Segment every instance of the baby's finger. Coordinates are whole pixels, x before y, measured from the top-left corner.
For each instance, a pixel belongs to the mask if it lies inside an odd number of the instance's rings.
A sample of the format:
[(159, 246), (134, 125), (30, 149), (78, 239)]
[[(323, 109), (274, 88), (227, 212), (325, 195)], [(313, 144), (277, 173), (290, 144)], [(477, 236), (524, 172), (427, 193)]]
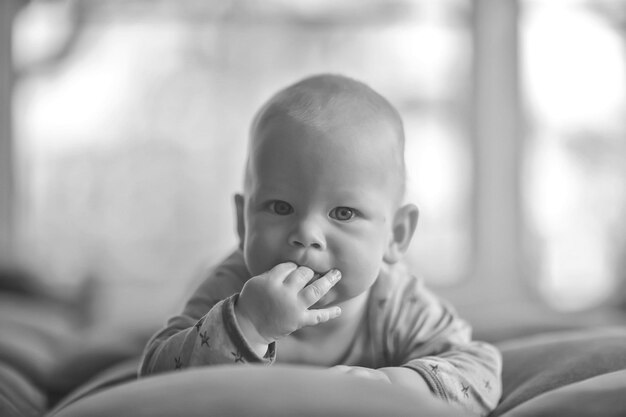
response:
[(304, 320), (301, 327), (315, 325), (323, 323), (338, 317), (341, 315), (341, 308), (337, 306), (332, 307), (323, 309), (307, 310), (304, 315)]
[(276, 279), (282, 281), (292, 272), (298, 268), (296, 264), (292, 262), (285, 262), (275, 266), (267, 272), (269, 273), (270, 279)]
[(314, 274), (313, 270), (305, 266), (299, 266), (288, 275), (285, 280), (285, 284), (292, 285), (296, 287), (297, 289), (301, 289), (313, 278)]
[(325, 275), (309, 285), (303, 288), (300, 292), (300, 297), (308, 307), (314, 304), (322, 298), (341, 278), (341, 273), (338, 269), (333, 269)]

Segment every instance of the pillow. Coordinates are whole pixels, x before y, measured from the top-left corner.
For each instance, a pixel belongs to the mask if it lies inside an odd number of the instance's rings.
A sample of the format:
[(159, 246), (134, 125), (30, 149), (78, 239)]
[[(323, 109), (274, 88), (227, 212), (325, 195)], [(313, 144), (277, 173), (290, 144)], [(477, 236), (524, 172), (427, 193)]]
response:
[(596, 376), (626, 369), (626, 328), (614, 328), (592, 329), (570, 332), (559, 332), (520, 339), (499, 344), (503, 357), (503, 394), (500, 403), (491, 415), (495, 417), (503, 415), (521, 404), (547, 392)]
[(148, 377), (113, 387), (81, 399), (56, 413), (53, 417), (102, 417), (106, 416), (127, 417), (167, 417), (181, 415), (188, 417), (212, 416), (255, 417), (306, 417), (353, 416), (418, 416), (440, 417), (467, 416), (428, 395), (419, 397), (407, 390), (384, 383), (353, 376), (328, 372), (322, 369), (298, 366), (275, 365), (271, 367), (259, 365), (241, 366), (226, 365), (214, 367), (195, 368)]
[(0, 363), (8, 364), (49, 396), (49, 401), (53, 404), (72, 390), (98, 373), (116, 363), (140, 355), (153, 330), (139, 330), (110, 326), (83, 327), (79, 325), (78, 318), (66, 309), (37, 299), (32, 299), (0, 293), (0, 359)]
[(53, 405), (70, 392), (96, 375), (114, 365), (129, 359), (139, 357), (152, 332), (143, 332), (111, 326), (97, 326), (91, 329), (79, 332), (68, 340), (63, 351), (59, 353), (55, 363), (50, 367), (48, 375), (47, 388), (50, 401)]
[(0, 416), (7, 417), (37, 417), (44, 414), (46, 407), (46, 398), (44, 394), (30, 382), (19, 373), (7, 365), (0, 363)]
[(45, 388), (48, 381), (48, 376), (57, 359), (65, 340), (69, 339), (76, 332), (70, 318), (64, 311), (60, 311), (38, 301), (0, 295), (0, 359), (0, 363), (5, 363), (9, 365), (39, 387)]
[(87, 382), (81, 385), (66, 396), (57, 404), (51, 412), (52, 415), (62, 409), (84, 397), (91, 395), (106, 388), (111, 387), (126, 382), (136, 380), (140, 357), (126, 360), (116, 364), (99, 373), (93, 377)]
[(599, 375), (586, 380), (568, 385), (540, 395), (522, 404), (506, 413), (503, 417), (549, 417), (556, 416), (579, 417), (597, 416), (606, 417), (622, 417), (626, 415), (626, 370)]

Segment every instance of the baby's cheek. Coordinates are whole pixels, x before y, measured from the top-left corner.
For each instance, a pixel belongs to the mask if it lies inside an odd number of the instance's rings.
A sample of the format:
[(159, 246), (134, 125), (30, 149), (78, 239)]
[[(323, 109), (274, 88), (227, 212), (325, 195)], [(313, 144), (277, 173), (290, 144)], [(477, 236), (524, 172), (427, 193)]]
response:
[(264, 235), (260, 235), (251, 235), (245, 246), (245, 258), (247, 266), (251, 274), (256, 276), (270, 269), (275, 266), (272, 262), (275, 257), (272, 242)]
[(370, 288), (376, 279), (380, 271), (380, 262), (377, 262), (373, 259), (363, 259), (359, 262), (353, 262), (348, 266), (344, 267), (345, 271), (341, 271), (344, 277), (339, 283), (343, 285), (342, 292), (347, 296), (355, 296)]
[(256, 237), (253, 237), (247, 241), (245, 247), (245, 256), (246, 264), (252, 275), (258, 275), (266, 271), (267, 269), (263, 261), (268, 258), (265, 252), (267, 246), (263, 244), (263, 242)]
[(370, 239), (361, 241), (359, 246), (355, 247), (355, 255), (360, 261), (357, 266), (359, 270), (359, 275), (364, 277), (366, 281), (371, 282), (376, 279), (380, 271), (382, 265), (384, 253), (384, 249), (380, 242), (380, 239), (374, 239), (372, 236)]

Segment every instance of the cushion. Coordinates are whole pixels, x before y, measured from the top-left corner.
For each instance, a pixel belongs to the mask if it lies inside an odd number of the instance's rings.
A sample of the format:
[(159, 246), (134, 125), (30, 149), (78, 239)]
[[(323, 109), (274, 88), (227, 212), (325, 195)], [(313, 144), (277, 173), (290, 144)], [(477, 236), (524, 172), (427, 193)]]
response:
[(0, 293), (0, 360), (0, 364), (6, 364), (47, 395), (49, 403), (53, 405), (60, 399), (101, 371), (121, 361), (139, 356), (153, 330), (139, 330), (117, 326), (105, 326), (83, 327), (75, 313), (62, 306), (18, 295)]
[[(501, 401), (496, 410), (491, 414), (493, 417), (512, 414), (505, 414), (521, 404), (546, 393), (594, 377), (626, 369), (626, 328), (621, 327), (592, 329), (568, 332), (557, 332), (505, 342), (498, 345), (503, 355), (503, 393)], [(569, 415), (565, 412), (554, 415)]]
[(626, 415), (626, 370), (604, 374), (552, 390), (538, 396), (522, 404), (505, 414), (504, 417), (549, 417), (556, 416), (579, 417), (597, 416), (608, 417), (622, 417)]
[(56, 362), (66, 340), (70, 338), (76, 332), (73, 318), (64, 310), (38, 300), (0, 294), (0, 359), (0, 363), (10, 364), (13, 369), (19, 372), (39, 387), (45, 388), (49, 381), (48, 376), (52, 368)]
[(89, 380), (96, 375), (114, 365), (140, 355), (151, 333), (119, 328), (115, 326), (97, 326), (91, 329), (76, 333), (72, 338), (68, 339), (64, 349), (58, 354), (56, 359), (49, 369), (47, 387), (49, 398), (52, 405), (56, 404), (63, 397)]
[(46, 398), (43, 392), (42, 392), (16, 370), (5, 364), (0, 363), (0, 416), (7, 417), (32, 417), (41, 416), (44, 412), (46, 408)]
[(126, 382), (136, 380), (140, 357), (125, 360), (100, 372), (94, 376), (87, 382), (81, 385), (66, 396), (55, 406), (51, 413), (53, 414), (66, 407), (70, 404), (104, 389)]
[(468, 414), (454, 411), (429, 395), (418, 397), (409, 391), (385, 383), (352, 376), (333, 373), (317, 368), (297, 366), (277, 365), (270, 367), (259, 365), (244, 366), (226, 365), (214, 367), (194, 368), (177, 372), (153, 376), (122, 384), (96, 393), (73, 403), (57, 412), (54, 417), (112, 416), (123, 417), (165, 417), (180, 415), (191, 417), (212, 415), (219, 416), (289, 417), (368, 416), (464, 416)]

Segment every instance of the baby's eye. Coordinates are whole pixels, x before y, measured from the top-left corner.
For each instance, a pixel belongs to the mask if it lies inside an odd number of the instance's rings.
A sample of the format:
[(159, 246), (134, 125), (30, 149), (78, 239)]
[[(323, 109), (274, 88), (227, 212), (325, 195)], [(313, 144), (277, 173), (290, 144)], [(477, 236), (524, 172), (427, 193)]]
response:
[(333, 209), (332, 209), (330, 213), (329, 214), (331, 218), (341, 221), (347, 221), (353, 219), (356, 214), (356, 210), (353, 209), (348, 207), (337, 207)]
[(281, 215), (286, 215), (290, 214), (294, 211), (293, 210), (292, 206), (288, 203), (284, 201), (280, 200), (277, 200), (270, 202), (269, 208), (274, 214)]

